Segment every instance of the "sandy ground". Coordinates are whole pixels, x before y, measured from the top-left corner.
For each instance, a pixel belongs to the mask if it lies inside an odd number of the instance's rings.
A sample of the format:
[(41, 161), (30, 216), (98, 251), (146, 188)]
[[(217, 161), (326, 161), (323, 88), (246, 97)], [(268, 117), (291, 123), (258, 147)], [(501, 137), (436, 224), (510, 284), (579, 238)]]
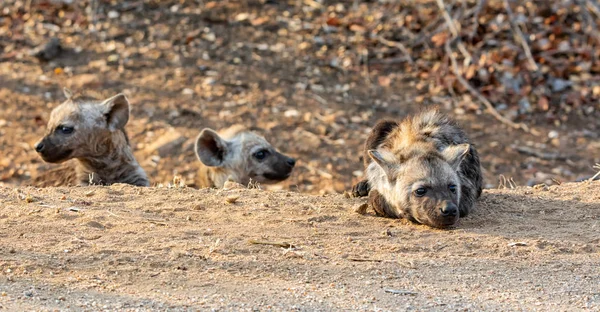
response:
[[(597, 171), (591, 167), (600, 161), (599, 118), (595, 116), (570, 116), (568, 121), (556, 126), (540, 113), (526, 123), (541, 133), (538, 137), (503, 126), (473, 102), (466, 108), (455, 103), (458, 99), (436, 96), (417, 89), (423, 83), (443, 86), (410, 73), (403, 63), (386, 63), (395, 57), (377, 54), (384, 47), (343, 27), (334, 32), (323, 26), (331, 14), (341, 14), (332, 0), (331, 6), (318, 9), (297, 1), (177, 1), (100, 1), (95, 24), (90, 21), (86, 1), (77, 1), (70, 5), (51, 4), (61, 1), (32, 1), (32, 11), (24, 15), (24, 1), (4, 0), (0, 6), (4, 15), (0, 16), (0, 186), (23, 186), (32, 184), (32, 178), (42, 176), (56, 165), (45, 164), (32, 147), (43, 136), (51, 109), (64, 101), (63, 88), (105, 98), (123, 91), (131, 101), (132, 115), (126, 127), (136, 156), (154, 185), (171, 181), (176, 174), (192, 185), (199, 165), (193, 150), (194, 139), (205, 126), (220, 129), (237, 123), (256, 129), (281, 151), (298, 160), (293, 176), (276, 188), (314, 194), (343, 192), (361, 179), (362, 164), (359, 155), (370, 128), (381, 118), (400, 119), (425, 107), (439, 106), (462, 125), (480, 152), (487, 187), (495, 187), (513, 179), (516, 185), (554, 184), (591, 176)], [(379, 13), (390, 9), (380, 1), (365, 1), (356, 12), (347, 1), (338, 4), (361, 19), (376, 18), (371, 26), (402, 30)], [(41, 61), (30, 54), (53, 38), (60, 40), (64, 50), (50, 61)], [(371, 66), (365, 67), (361, 60), (365, 46), (370, 50)]]
[[(600, 309), (600, 231), (600, 181), (549, 187), (485, 191), (475, 212), (451, 230), (437, 230), (403, 221), (358, 214), (353, 211), (363, 200), (345, 198), (341, 195), (314, 196), (282, 191), (275, 192), (253, 189), (218, 190), (182, 188), (137, 188), (129, 186), (58, 188), (0, 188), (0, 293), (0, 307), (9, 310), (196, 310), (434, 310), (444, 311), (465, 310), (507, 311), (511, 310), (568, 311)], [(285, 247), (251, 243), (251, 241), (279, 243)]]

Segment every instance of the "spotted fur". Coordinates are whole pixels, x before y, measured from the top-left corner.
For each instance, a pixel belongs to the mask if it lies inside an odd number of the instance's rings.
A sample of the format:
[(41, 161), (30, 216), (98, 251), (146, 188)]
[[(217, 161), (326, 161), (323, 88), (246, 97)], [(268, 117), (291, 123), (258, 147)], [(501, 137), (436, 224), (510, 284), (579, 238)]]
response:
[(483, 184), (478, 154), (474, 146), (470, 143), (464, 132), (446, 116), (436, 110), (429, 110), (401, 122), (389, 121), (381, 121), (376, 125), (365, 143), (364, 152), (366, 179), (355, 185), (352, 191), (354, 196), (369, 196), (369, 202), (378, 215), (395, 218), (406, 218), (412, 221), (442, 228), (454, 225), (459, 218), (467, 215), (480, 195)]
[(125, 95), (119, 94), (102, 101), (90, 97), (80, 96), (73, 96), (69, 89), (64, 89), (67, 100), (55, 108), (51, 113), (45, 136), (35, 146), (35, 150), (39, 153), (43, 160), (49, 163), (62, 163), (72, 159), (75, 160), (75, 181), (69, 181), (72, 175), (68, 174), (57, 180), (65, 184), (96, 185), (109, 185), (115, 183), (123, 183), (141, 186), (149, 186), (149, 181), (144, 171), (135, 159), (124, 128), (129, 119), (129, 103)]
[(198, 135), (195, 146), (195, 151), (200, 163), (200, 167), (196, 181), (199, 187), (205, 187), (222, 188), (226, 181), (230, 180), (247, 186), (252, 181), (264, 184), (270, 184), (285, 180), (289, 177), (295, 164), (294, 159), (280, 153), (263, 137), (253, 131), (249, 131), (240, 125), (236, 125), (218, 133), (211, 129), (206, 128)]

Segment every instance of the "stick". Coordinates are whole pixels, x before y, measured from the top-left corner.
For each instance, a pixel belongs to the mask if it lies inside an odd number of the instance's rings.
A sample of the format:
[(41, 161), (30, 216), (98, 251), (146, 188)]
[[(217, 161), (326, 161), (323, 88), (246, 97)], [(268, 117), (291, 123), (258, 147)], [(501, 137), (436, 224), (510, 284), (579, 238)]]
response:
[(396, 263), (398, 261), (390, 260), (385, 260), (366, 258), (361, 258), (349, 257), (348, 260), (358, 262), (392, 262)]
[(348, 260), (358, 262), (383, 262), (383, 260), (375, 259), (358, 258), (348, 258)]
[(436, 2), (438, 6), (441, 11), (446, 22), (453, 37), (456, 38), (458, 37), (458, 31), (455, 24), (453, 20), (447, 11), (443, 0), (436, 0)]
[[(599, 175), (600, 177), (600, 171), (599, 171), (587, 181), (591, 182), (594, 181)], [(593, 166), (594, 169), (600, 170), (600, 163), (599, 165), (598, 163)]]
[(486, 4), (487, 0), (479, 0), (477, 3), (473, 16), (474, 27), (470, 35), (471, 40), (473, 38), (474, 38), (475, 35), (479, 26), (478, 18), (482, 8)]
[(458, 65), (450, 47), (449, 40), (445, 44), (445, 50), (451, 60), (453, 73), (454, 73), (458, 81), (474, 96), (478, 99), (484, 104), (491, 115), (499, 121), (515, 129), (521, 129), (527, 132), (531, 133), (535, 135), (539, 135), (536, 131), (530, 130), (528, 126), (523, 124), (517, 124), (501, 115), (486, 98), (466, 81), (462, 76), (459, 71)]
[(249, 240), (249, 243), (253, 244), (268, 245), (276, 246), (284, 248), (294, 248), (295, 246), (289, 243), (285, 242), (275, 242), (265, 241), (253, 240)]
[(407, 61), (412, 64), (414, 62), (407, 48), (400, 42), (388, 40), (382, 37), (383, 36), (378, 36), (377, 39), (379, 42), (389, 47), (393, 47), (397, 48), (404, 54)]
[(394, 294), (403, 295), (417, 295), (418, 293), (416, 292), (405, 290), (386, 289), (385, 289), (384, 290), (385, 292)]
[(452, 36), (457, 42), (457, 46), (459, 50), (463, 55), (465, 59), (463, 63), (465, 67), (469, 65), (472, 59), (472, 57), (460, 39), (459, 34), (453, 19), (445, 8), (445, 4), (444, 4), (443, 0), (437, 0), (438, 7), (442, 12), (445, 21), (452, 34)]
[(596, 15), (600, 18), (600, 8), (596, 5), (595, 1), (587, 0), (587, 7), (592, 10), (595, 14)]
[(516, 23), (515, 18), (509, 3), (508, 0), (504, 0), (504, 5), (508, 15), (510, 23), (513, 29), (517, 34), (520, 40), (525, 53), (531, 68), (536, 71), (540, 70), (533, 58), (533, 57), (529, 46), (525, 37), (523, 33), (519, 27)]
[(534, 149), (528, 147), (522, 146), (515, 146), (514, 149), (520, 153), (538, 158), (539, 158), (543, 160), (566, 160), (567, 156), (562, 155), (558, 153), (550, 153), (538, 151)]

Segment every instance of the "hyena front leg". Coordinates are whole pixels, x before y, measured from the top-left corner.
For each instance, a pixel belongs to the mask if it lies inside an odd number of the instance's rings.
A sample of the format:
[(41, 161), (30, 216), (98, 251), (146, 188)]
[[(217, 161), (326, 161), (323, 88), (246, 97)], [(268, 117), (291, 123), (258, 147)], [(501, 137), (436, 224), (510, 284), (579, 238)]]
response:
[(368, 203), (375, 211), (377, 216), (383, 217), (394, 218), (404, 218), (405, 216), (401, 213), (396, 212), (384, 197), (376, 190), (371, 190), (369, 193)]
[(364, 197), (368, 195), (370, 190), (370, 186), (367, 179), (366, 181), (366, 179), (359, 182), (352, 187), (351, 194), (354, 197)]

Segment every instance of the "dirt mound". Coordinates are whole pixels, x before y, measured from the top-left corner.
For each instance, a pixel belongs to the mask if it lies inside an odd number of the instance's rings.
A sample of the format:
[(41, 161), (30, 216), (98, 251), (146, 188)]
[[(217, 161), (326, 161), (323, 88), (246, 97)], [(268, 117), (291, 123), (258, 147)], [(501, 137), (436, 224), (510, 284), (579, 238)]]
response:
[(180, 188), (137, 188), (128, 186), (57, 188), (0, 188), (0, 270), (0, 306), (12, 310), (37, 309), (86, 309), (90, 310), (159, 309), (182, 310), (199, 308), (301, 310), (410, 310), (568, 310), (600, 308), (598, 288), (600, 255), (600, 181), (539, 188), (520, 188), (512, 190), (485, 190), (474, 214), (460, 221), (456, 230), (438, 230), (400, 220), (386, 219), (352, 212), (364, 199), (346, 199), (341, 195), (313, 196), (281, 191), (274, 192), (252, 189), (219, 190)]
[[(172, 180), (175, 173), (189, 182), (194, 181), (198, 162), (192, 149), (195, 138), (203, 127), (224, 128), (236, 123), (259, 129), (276, 148), (299, 160), (290, 179), (276, 187), (312, 194), (342, 192), (361, 179), (361, 161), (358, 156), (370, 128), (381, 118), (400, 119), (429, 105), (439, 105), (462, 125), (479, 149), (487, 187), (496, 187), (500, 174), (519, 185), (573, 181), (596, 173), (591, 167), (600, 160), (598, 110), (591, 110), (600, 96), (597, 68), (587, 59), (599, 56), (594, 44), (575, 49), (586, 41), (590, 18), (573, 23), (586, 12), (581, 4), (558, 3), (543, 1), (527, 2), (527, 13), (514, 3), (514, 13), (528, 35), (536, 35), (538, 46), (549, 31), (554, 38), (548, 44), (553, 50), (569, 42), (572, 52), (533, 51), (544, 79), (526, 69), (522, 49), (515, 37), (501, 1), (473, 1), (445, 7), (453, 18), (474, 61), (464, 69), (464, 78), (490, 99), (503, 116), (525, 122), (543, 135), (535, 136), (506, 127), (485, 113), (479, 101), (470, 95), (455, 81), (451, 66), (440, 40), (449, 40), (442, 12), (433, 0), (404, 2), (364, 1), (352, 5), (347, 1), (148, 1), (58, 1), (3, 0), (0, 21), (0, 185), (24, 186), (56, 166), (44, 163), (32, 148), (44, 133), (50, 110), (64, 100), (63, 87), (104, 99), (123, 91), (132, 103), (132, 115), (127, 127), (135, 154), (154, 185)], [(43, 60), (31, 53), (58, 38), (62, 49), (52, 60)], [(397, 46), (404, 43), (414, 61), (410, 66)], [(549, 24), (538, 23), (536, 17), (541, 9), (554, 17), (548, 17)], [(457, 60), (463, 67), (463, 53), (453, 44)], [(474, 20), (477, 15), (483, 19), (479, 26)], [(541, 63), (540, 56), (553, 65)], [(49, 50), (44, 59), (56, 53)]]

